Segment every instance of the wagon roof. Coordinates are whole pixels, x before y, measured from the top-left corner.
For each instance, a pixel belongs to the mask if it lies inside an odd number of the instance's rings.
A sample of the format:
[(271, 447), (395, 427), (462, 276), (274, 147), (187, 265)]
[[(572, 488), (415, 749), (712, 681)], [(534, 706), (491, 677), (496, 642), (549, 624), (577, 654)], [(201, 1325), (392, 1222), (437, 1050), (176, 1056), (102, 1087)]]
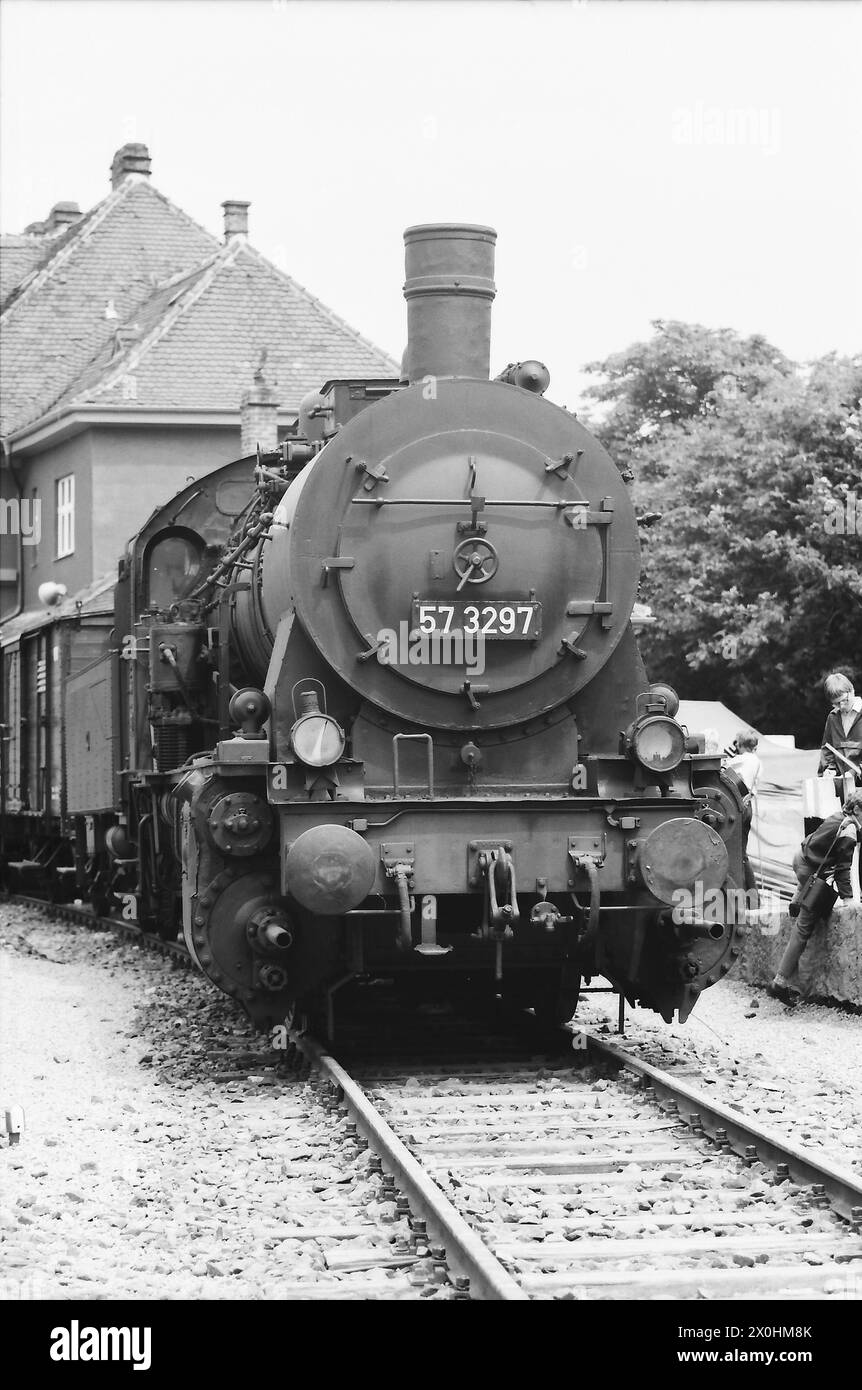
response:
[(17, 641), (23, 636), (59, 620), (112, 614), (114, 610), (114, 591), (118, 576), (114, 573), (100, 577), (85, 588), (72, 595), (67, 595), (55, 606), (28, 610), (7, 621), (0, 626), (0, 645), (6, 646)]

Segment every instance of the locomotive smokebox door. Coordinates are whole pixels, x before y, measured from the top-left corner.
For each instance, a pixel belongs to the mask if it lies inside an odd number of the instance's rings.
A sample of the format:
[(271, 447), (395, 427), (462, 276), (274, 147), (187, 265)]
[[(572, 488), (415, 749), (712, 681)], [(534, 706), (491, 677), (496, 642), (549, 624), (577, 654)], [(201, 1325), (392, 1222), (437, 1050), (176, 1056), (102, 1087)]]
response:
[[(536, 395), (496, 381), (436, 380), (433, 397), (419, 384), (397, 392), (348, 421), (277, 509), (262, 578), (263, 609), (271, 625), (291, 605), (314, 645), (347, 684), (385, 711), (434, 729), (499, 728), (553, 710), (592, 680), (625, 635), (636, 590), (640, 550), (633, 509), (619, 474), (600, 445), (566, 412)], [(567, 520), (574, 509), (581, 524)]]

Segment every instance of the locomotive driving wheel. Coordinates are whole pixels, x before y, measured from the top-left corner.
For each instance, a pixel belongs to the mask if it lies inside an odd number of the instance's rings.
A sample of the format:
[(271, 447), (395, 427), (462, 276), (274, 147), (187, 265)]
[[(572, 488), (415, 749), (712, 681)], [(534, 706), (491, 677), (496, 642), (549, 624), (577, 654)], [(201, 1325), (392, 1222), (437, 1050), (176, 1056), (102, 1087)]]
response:
[(175, 940), (179, 933), (178, 909), (179, 905), (177, 889), (172, 881), (163, 882), (159, 886), (157, 894), (157, 933), (162, 940), (169, 941)]
[(115, 900), (110, 884), (110, 874), (107, 866), (94, 860), (89, 860), (86, 868), (87, 888), (87, 896), (96, 917), (105, 917), (110, 916)]
[(114, 903), (113, 894), (108, 890), (97, 887), (92, 889), (89, 894), (89, 900), (93, 908), (94, 914), (98, 917), (106, 917), (110, 916)]
[(170, 861), (164, 856), (158, 856), (155, 882), (146, 884), (140, 896), (138, 910), (138, 926), (146, 933), (156, 935), (166, 941), (175, 940), (179, 931), (177, 886), (175, 882)]
[(582, 977), (580, 970), (567, 961), (558, 971), (548, 978), (544, 979), (536, 994), (533, 1005), (536, 1017), (544, 1026), (555, 1028), (569, 1022), (575, 1013), (579, 1000)]

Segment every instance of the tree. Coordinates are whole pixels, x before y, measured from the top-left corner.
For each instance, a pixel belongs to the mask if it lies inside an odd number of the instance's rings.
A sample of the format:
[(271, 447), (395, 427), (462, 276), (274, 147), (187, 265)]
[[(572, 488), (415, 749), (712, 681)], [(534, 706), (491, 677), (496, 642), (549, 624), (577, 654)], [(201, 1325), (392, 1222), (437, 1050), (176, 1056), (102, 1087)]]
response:
[(590, 394), (611, 407), (596, 431), (621, 466), (635, 470), (634, 499), (639, 513), (661, 513), (661, 521), (641, 531), (643, 562), (641, 597), (653, 605), (658, 622), (641, 640), (650, 673), (671, 681), (685, 698), (722, 698), (753, 724), (769, 731), (795, 732), (801, 745), (819, 746), (826, 710), (819, 679), (836, 665), (847, 669), (862, 688), (862, 359), (830, 356), (800, 369), (761, 337), (742, 339), (730, 331), (658, 321), (653, 339), (587, 368), (606, 377)]
[(730, 329), (714, 330), (675, 321), (654, 321), (655, 335), (648, 342), (638, 343), (602, 362), (588, 363), (586, 370), (607, 378), (588, 393), (595, 399), (613, 405), (603, 427), (603, 440), (622, 467), (627, 465), (642, 443), (675, 425), (715, 415), (725, 400), (757, 395), (776, 378), (789, 376), (794, 365), (760, 335), (742, 339)]

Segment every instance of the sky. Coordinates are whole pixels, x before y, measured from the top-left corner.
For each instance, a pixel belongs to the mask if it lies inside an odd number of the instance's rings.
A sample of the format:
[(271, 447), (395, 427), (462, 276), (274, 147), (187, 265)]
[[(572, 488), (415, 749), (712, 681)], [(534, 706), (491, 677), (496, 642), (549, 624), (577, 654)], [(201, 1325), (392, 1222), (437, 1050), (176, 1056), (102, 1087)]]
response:
[(584, 366), (649, 335), (651, 320), (672, 318), (763, 335), (794, 359), (862, 351), (862, 82), (862, 4), (850, 0), (762, 3), (752, 0), (474, 0), (241, 0), (1, 0), (0, 13), (0, 227), (18, 233), (62, 199), (90, 208), (107, 194), (112, 153), (128, 140), (149, 146), (153, 184), (207, 228), (221, 236), (223, 199), (250, 199), (250, 239), (256, 247), (397, 360), (405, 343), (402, 230), (416, 222), (458, 220), (491, 224), (498, 233), (491, 373), (511, 362), (537, 356), (551, 369), (549, 397), (574, 409), (583, 404)]

